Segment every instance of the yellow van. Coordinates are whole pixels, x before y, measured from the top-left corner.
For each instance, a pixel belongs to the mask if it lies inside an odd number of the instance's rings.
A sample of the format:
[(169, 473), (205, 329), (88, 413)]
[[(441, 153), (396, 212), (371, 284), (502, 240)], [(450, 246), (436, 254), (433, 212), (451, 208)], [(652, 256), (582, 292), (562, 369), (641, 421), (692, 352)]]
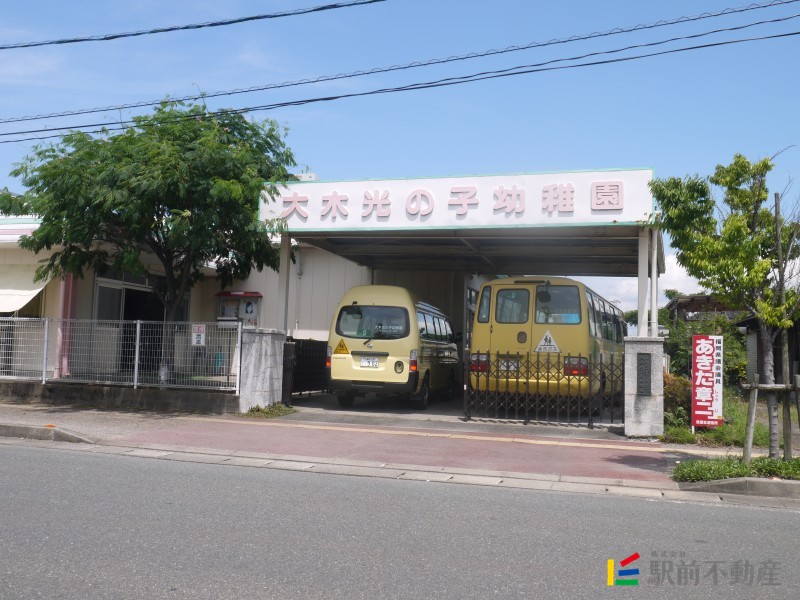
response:
[(470, 346), (469, 381), (471, 390), (555, 397), (595, 398), (620, 394), (622, 389), (621, 371), (623, 362), (624, 337), (627, 333), (621, 310), (578, 281), (559, 277), (507, 277), (485, 283), (479, 293)]
[(454, 394), (460, 364), (456, 340), (450, 320), (438, 309), (421, 301), (405, 288), (385, 285), (354, 286), (343, 297), (333, 317), (329, 335), (326, 364), (329, 374), (329, 389), (336, 394), (342, 407), (352, 407), (355, 397), (372, 393), (383, 395), (405, 395), (416, 409), (426, 409), (432, 392), (440, 392), (449, 398)]

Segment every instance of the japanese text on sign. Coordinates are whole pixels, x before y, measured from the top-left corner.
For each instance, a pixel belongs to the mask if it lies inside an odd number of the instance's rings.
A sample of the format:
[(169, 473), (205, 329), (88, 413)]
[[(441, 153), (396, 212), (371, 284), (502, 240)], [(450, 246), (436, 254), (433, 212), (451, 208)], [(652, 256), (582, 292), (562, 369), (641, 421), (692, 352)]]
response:
[(692, 425), (696, 427), (716, 427), (722, 423), (722, 372), (723, 340), (722, 336), (693, 336), (692, 341)]
[[(361, 198), (353, 198), (335, 189), (322, 193), (318, 216), (324, 221), (348, 220), (351, 213), (347, 203), (360, 204), (360, 217), (362, 221), (385, 219), (391, 216), (393, 210), (399, 210), (409, 217), (426, 217), (438, 210), (455, 211), (456, 215), (463, 217), (483, 204), (490, 205), (494, 214), (507, 217), (522, 216), (529, 210), (539, 210), (544, 216), (557, 214), (568, 216), (574, 213), (576, 204), (582, 203), (593, 211), (619, 211), (623, 209), (623, 181), (618, 181), (592, 182), (590, 193), (581, 197), (577, 196), (575, 185), (570, 182), (554, 182), (535, 189), (527, 189), (514, 184), (497, 186), (483, 196), (475, 186), (450, 186), (448, 199), (439, 198), (432, 190), (420, 188), (396, 197), (392, 190), (381, 188), (364, 190)], [(309, 197), (294, 191), (290, 194), (281, 196), (283, 207), (279, 217), (286, 219), (295, 218), (304, 221), (309, 219)], [(533, 208), (526, 201), (526, 196), (534, 196)]]
[(191, 345), (194, 346), (204, 347), (206, 344), (206, 324), (193, 324), (192, 327)]

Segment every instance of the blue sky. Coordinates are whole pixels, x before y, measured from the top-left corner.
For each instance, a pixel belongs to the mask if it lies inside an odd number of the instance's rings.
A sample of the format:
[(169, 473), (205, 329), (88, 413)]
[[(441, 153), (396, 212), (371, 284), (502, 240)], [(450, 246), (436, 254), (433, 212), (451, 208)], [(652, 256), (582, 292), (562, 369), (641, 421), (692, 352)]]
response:
[[(738, 152), (756, 160), (798, 143), (780, 156), (770, 181), (772, 191), (781, 191), (800, 171), (800, 121), (797, 117), (799, 36), (676, 53), (607, 65), (534, 73), (434, 89), (362, 97), (254, 113), (257, 118), (271, 117), (288, 128), (287, 140), (301, 166), (328, 180), (648, 167), (659, 177), (707, 174)], [(748, 5), (742, 0), (649, 2), (636, 1), (388, 0), (371, 5), (223, 27), (99, 42), (0, 51), (0, 118), (36, 115), (229, 90), (371, 69), (606, 31)], [(0, 16), (0, 44), (78, 37), (242, 17), (320, 5), (324, 0), (271, 1), (177, 0), (82, 1), (38, 0), (6, 4)], [(560, 59), (800, 14), (800, 1), (780, 6), (694, 22), (415, 69), (206, 100), (210, 108), (241, 107), (365, 91)], [(612, 55), (618, 57), (730, 40), (800, 31), (800, 17), (776, 23)], [(99, 114), (0, 124), (0, 132), (123, 120), (137, 111), (110, 109)], [(33, 147), (34, 141), (0, 144), (0, 186), (21, 192), (21, 184), (7, 174)], [(627, 310), (635, 305), (635, 280), (593, 283), (600, 292), (620, 299)], [(696, 291), (670, 258), (661, 286)]]

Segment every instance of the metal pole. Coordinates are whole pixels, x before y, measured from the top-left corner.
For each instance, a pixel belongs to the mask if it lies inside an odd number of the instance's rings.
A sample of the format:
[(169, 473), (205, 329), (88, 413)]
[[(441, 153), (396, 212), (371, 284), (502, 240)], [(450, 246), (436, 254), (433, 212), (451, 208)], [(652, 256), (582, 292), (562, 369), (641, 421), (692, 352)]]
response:
[(49, 319), (44, 319), (44, 337), (42, 365), (42, 382), (43, 386), (46, 382), (47, 376), (47, 360), (48, 352), (49, 330)]
[(136, 324), (135, 356), (134, 373), (133, 389), (137, 389), (138, 385), (139, 369), (140, 349), (141, 325), (141, 321), (137, 319)]
[(242, 359), (241, 352), (242, 334), (242, 330), (243, 326), (242, 321), (238, 321), (236, 350), (237, 356), (236, 373), (237, 375), (236, 380), (235, 393), (237, 396), (240, 395), (241, 370)]
[(649, 337), (653, 338), (658, 337), (658, 270), (658, 231), (655, 227), (650, 230), (651, 241), (650, 254), (651, 254), (650, 263), (650, 283), (651, 287), (650, 292), (650, 332)]
[(639, 233), (638, 258), (638, 314), (637, 335), (640, 337), (648, 337), (649, 327), (647, 309), (648, 280), (649, 236), (649, 232), (646, 228), (642, 228)]

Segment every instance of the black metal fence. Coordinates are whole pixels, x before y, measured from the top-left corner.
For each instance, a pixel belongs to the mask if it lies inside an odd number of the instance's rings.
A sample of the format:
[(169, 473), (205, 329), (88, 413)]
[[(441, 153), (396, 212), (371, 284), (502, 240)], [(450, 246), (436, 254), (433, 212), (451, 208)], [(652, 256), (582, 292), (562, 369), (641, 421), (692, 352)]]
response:
[(327, 341), (300, 339), (294, 339), (294, 360), (291, 392), (295, 393), (327, 390), (327, 373), (325, 368)]
[(510, 353), (473, 351), (465, 365), (466, 391), (464, 401), (464, 417), (585, 424), (624, 422), (624, 360), (621, 354), (592, 362), (588, 357), (546, 353)]

